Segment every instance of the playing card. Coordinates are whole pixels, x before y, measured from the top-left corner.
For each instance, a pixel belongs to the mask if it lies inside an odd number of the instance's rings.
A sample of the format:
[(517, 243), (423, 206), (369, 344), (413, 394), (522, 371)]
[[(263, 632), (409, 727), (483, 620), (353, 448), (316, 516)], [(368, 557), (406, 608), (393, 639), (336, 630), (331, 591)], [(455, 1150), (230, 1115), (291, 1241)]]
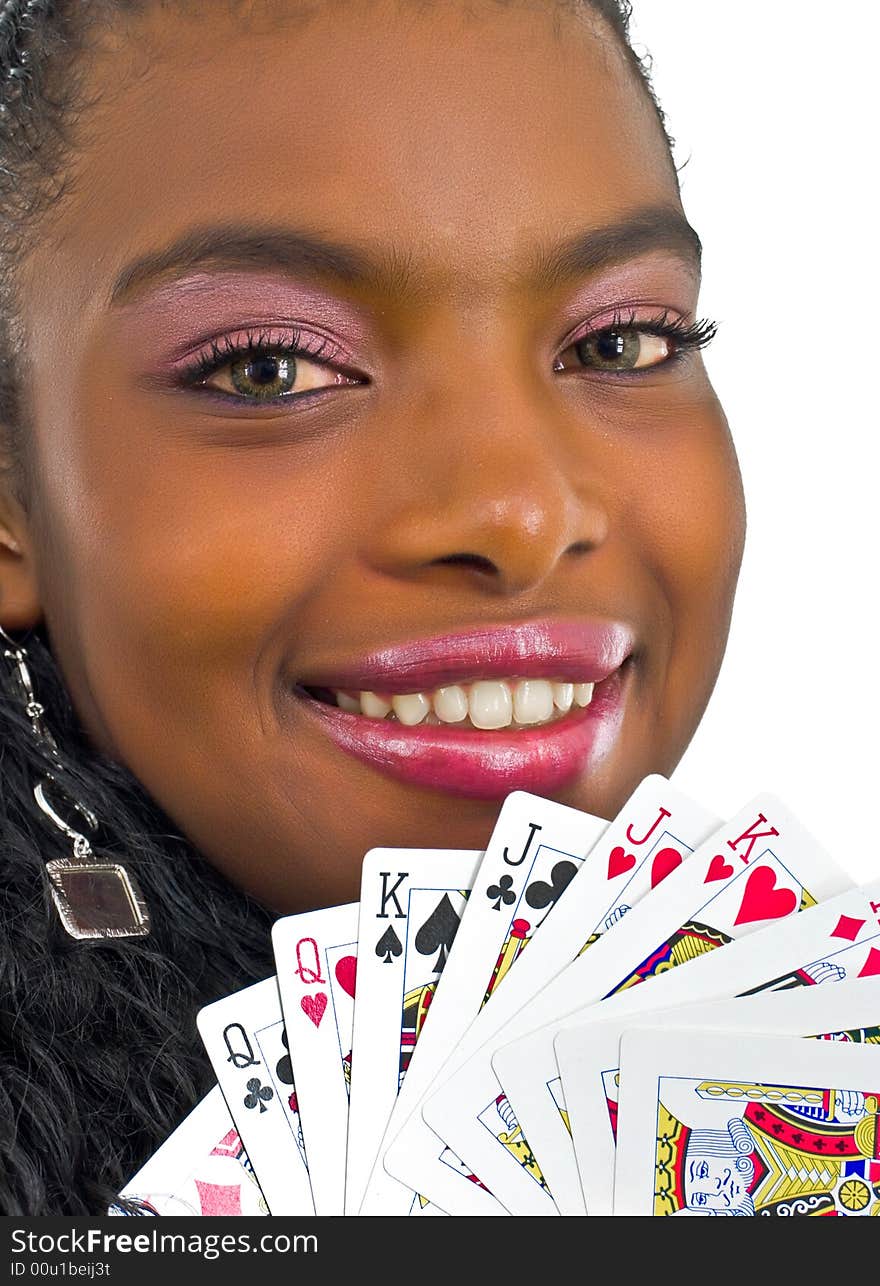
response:
[[(557, 1213), (549, 1193), (508, 1156), (510, 1148), (498, 1146), (499, 1120), (510, 1140), (524, 1133), (552, 1194), (554, 1174), (566, 1169), (560, 1185), (576, 1200), (580, 1190), (573, 1150), (565, 1123), (564, 1108), (553, 1049), (554, 1027), (564, 1016), (697, 957), (849, 885), (849, 881), (780, 800), (765, 793), (751, 801), (633, 907), (611, 933), (604, 934), (551, 981), (480, 1051), (480, 1058), (493, 1064), (495, 1075), (484, 1074), (481, 1094), (470, 1098), (458, 1118), (462, 1133), (454, 1141), (447, 1128), (447, 1143), (478, 1172), (481, 1163), (488, 1173), (481, 1176), (502, 1203), (524, 1213)], [(514, 1068), (512, 1051), (500, 1066), (496, 1051), (514, 1042), (523, 1064)], [(520, 1037), (541, 1028), (525, 1045)]]
[(867, 1044), (805, 1040), (793, 1037), (684, 1031), (628, 1030), (620, 1040), (621, 1082), (618, 1153), (614, 1190), (615, 1215), (818, 1215), (845, 1216), (880, 1215), (880, 1052)]
[(285, 917), (273, 924), (272, 939), (281, 1002), (316, 1215), (342, 1215), (344, 1202), (349, 1087), (357, 953), (358, 903), (347, 904)]
[[(220, 1089), (215, 1085), (157, 1151), (126, 1185), (119, 1196), (139, 1202), (141, 1207), (136, 1213), (151, 1216), (219, 1216), (268, 1215), (269, 1211)], [(130, 1212), (115, 1204), (108, 1209), (108, 1215), (126, 1215)]]
[(314, 1210), (291, 1065), (276, 978), (272, 977), (203, 1007), (196, 1016), (198, 1029), (234, 1122), (252, 1164), (272, 1215), (314, 1214)]
[(731, 1030), (809, 1036), (850, 1041), (865, 1040), (880, 1044), (880, 975), (835, 982), (833, 986), (804, 986), (728, 1000), (647, 1011), (611, 1022), (595, 1021), (559, 1031), (554, 1044), (587, 1214), (612, 1214), (616, 1127), (619, 1095), (619, 1046), (622, 1033), (631, 1027), (674, 1028), (693, 1030)]
[(508, 1151), (510, 1159), (518, 1162), (538, 1185), (544, 1181), (533, 1152), (521, 1131), (509, 1129), (500, 1086), (493, 1074), (487, 1043), (507, 1026), (549, 980), (602, 935), (613, 929), (642, 897), (676, 869), (702, 839), (717, 828), (719, 819), (674, 788), (659, 774), (644, 779), (592, 849), (553, 915), (549, 917), (503, 989), (496, 993), (473, 1024), (423, 1104), (423, 1114), (448, 1142), (476, 1133), (481, 1137), (491, 1130), (497, 1148)]
[(466, 1038), (469, 1023), (508, 980), (509, 973), (544, 920), (568, 888), (589, 849), (607, 825), (606, 821), (525, 792), (512, 792), (503, 803), (458, 931), (454, 948), (432, 1001), (431, 1021), (419, 1043), (388, 1124), (379, 1158), (373, 1169), (361, 1210), (363, 1214), (393, 1213), (411, 1200), (411, 1192), (423, 1190), (416, 1185), (401, 1186), (390, 1167), (390, 1158), (406, 1160), (405, 1171), (431, 1177), (432, 1200), (444, 1209), (453, 1204), (455, 1213), (495, 1215), (506, 1213), (482, 1184), (437, 1137), (414, 1110), (439, 1069)]
[[(536, 817), (542, 824), (548, 853), (558, 850), (551, 862), (551, 880), (536, 879), (526, 885), (525, 906), (514, 908), (514, 922), (523, 909), (530, 915), (532, 902), (544, 903), (554, 873), (574, 871), (562, 895), (550, 900), (547, 910), (530, 929), (528, 951), (517, 954), (516, 967), (505, 976), (503, 987), (495, 987), (467, 1030), (451, 1045), (442, 1068), (425, 1093), (433, 1100), (434, 1122), (458, 1115), (464, 1098), (455, 1073), (554, 976), (583, 950), (588, 942), (615, 925), (643, 894), (669, 874), (707, 834), (715, 830), (721, 820), (670, 786), (665, 777), (655, 774), (645, 778), (610, 825), (569, 808), (539, 800), (526, 796), (533, 810), (521, 822), (525, 835)], [(386, 1169), (456, 1214), (473, 1212), (470, 1190), (456, 1177), (443, 1174), (442, 1130), (435, 1133), (416, 1109), (393, 1140), (384, 1158)], [(485, 887), (487, 897), (471, 899), (456, 946), (456, 964), (473, 916), (475, 927), (497, 915), (488, 894), (493, 886), (501, 887), (504, 845), (497, 848), (494, 870), (489, 869), (492, 842), (479, 872), (479, 887)], [(522, 1162), (532, 1155), (521, 1137), (511, 1141), (511, 1151)], [(486, 1072), (493, 1075), (487, 1059)], [(584, 852), (589, 860), (577, 859)]]
[[(389, 1118), (432, 1005), (435, 988), (446, 964), (476, 869), (483, 855), (481, 851), (387, 848), (368, 851), (363, 863), (358, 933), (358, 977), (353, 1029), (345, 1206), (345, 1214), (357, 1214)], [(423, 1207), (410, 1192), (407, 1206), (418, 1214)]]
[(521, 1057), (535, 1059), (536, 1074), (543, 1077), (543, 1086), (536, 1091), (530, 1077), (528, 1088), (517, 1077), (517, 1060), (512, 1057), (514, 1046), (496, 1053), (493, 1063), (506, 1092), (529, 1119), (537, 1137), (546, 1126), (553, 1140), (562, 1140), (553, 1165), (577, 1168), (566, 1123), (558, 1110), (548, 1111), (545, 1105), (560, 1082), (552, 1045), (559, 1030), (599, 1016), (610, 1020), (642, 1010), (649, 1004), (653, 1008), (711, 999), (725, 999), (761, 991), (840, 981), (853, 977), (872, 977), (880, 973), (880, 883), (860, 889), (852, 889), (788, 917), (785, 923), (766, 923), (764, 928), (694, 961), (691, 967), (665, 972), (656, 978), (649, 993), (635, 987), (614, 994), (514, 1043)]

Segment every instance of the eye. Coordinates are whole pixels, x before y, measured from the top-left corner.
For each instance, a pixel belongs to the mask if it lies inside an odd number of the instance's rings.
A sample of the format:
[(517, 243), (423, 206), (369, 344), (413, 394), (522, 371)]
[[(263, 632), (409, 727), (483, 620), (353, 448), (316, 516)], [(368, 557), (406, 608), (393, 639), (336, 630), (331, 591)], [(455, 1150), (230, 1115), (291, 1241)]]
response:
[(688, 352), (706, 346), (714, 336), (716, 329), (715, 322), (698, 321), (691, 324), (672, 318), (664, 311), (660, 316), (639, 323), (632, 315), (626, 319), (617, 316), (606, 326), (587, 332), (568, 347), (554, 365), (556, 371), (574, 371), (587, 369), (615, 373), (638, 372), (675, 361)]
[(335, 386), (356, 384), (364, 382), (347, 374), (332, 363), (342, 355), (325, 338), (296, 331), (282, 342), (267, 334), (250, 334), (245, 338), (224, 337), (211, 343), (209, 352), (200, 355), (182, 374), (184, 385), (209, 390), (234, 401), (266, 402), (293, 401)]
[[(614, 372), (632, 371), (654, 366), (668, 360), (674, 351), (672, 342), (669, 337), (639, 330), (634, 327), (615, 327), (593, 332), (583, 337), (568, 348), (556, 364), (557, 371), (588, 368)], [(569, 353), (575, 355), (572, 364), (567, 366), (564, 360)]]
[(296, 395), (339, 384), (353, 382), (328, 366), (288, 352), (262, 350), (245, 355), (217, 369), (213, 376), (204, 382), (206, 386), (216, 388), (220, 391), (258, 400), (269, 400)]
[(655, 365), (667, 359), (672, 351), (672, 345), (667, 337), (641, 332), (634, 328), (606, 329), (584, 337), (571, 346), (579, 362), (584, 366), (608, 370), (635, 370)]

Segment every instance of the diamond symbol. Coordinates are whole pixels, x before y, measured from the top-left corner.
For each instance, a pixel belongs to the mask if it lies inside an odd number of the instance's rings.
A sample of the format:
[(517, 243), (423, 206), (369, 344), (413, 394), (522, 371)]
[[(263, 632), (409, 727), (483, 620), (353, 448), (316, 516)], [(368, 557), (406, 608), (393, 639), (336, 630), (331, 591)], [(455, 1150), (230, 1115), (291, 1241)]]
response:
[(875, 947), (871, 949), (862, 968), (857, 976), (861, 977), (876, 976), (880, 975), (880, 949)]
[(854, 942), (856, 938), (866, 922), (865, 920), (859, 920), (842, 914), (837, 925), (831, 936), (845, 938)]

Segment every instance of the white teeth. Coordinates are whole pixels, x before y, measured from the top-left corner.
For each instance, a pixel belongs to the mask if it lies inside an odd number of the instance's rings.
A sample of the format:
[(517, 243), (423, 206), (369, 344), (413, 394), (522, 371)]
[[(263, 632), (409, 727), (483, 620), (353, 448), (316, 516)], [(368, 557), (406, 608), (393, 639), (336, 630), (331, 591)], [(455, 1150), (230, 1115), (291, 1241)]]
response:
[(589, 705), (592, 699), (594, 687), (593, 683), (574, 684), (574, 702), (581, 707), (585, 707)]
[(568, 713), (573, 706), (586, 707), (592, 702), (594, 683), (512, 678), (508, 680), (478, 680), (469, 685), (455, 684), (439, 688), (434, 691), (383, 696), (371, 691), (361, 691), (356, 697), (337, 689), (335, 693), (337, 704), (342, 710), (381, 720), (392, 714), (404, 725), (414, 726), (426, 721), (435, 724), (459, 724), (470, 720), (470, 725), (483, 730), (499, 729), (511, 726), (524, 727), (547, 723)]
[(360, 694), (360, 710), (364, 715), (374, 718), (383, 718), (392, 711), (392, 702), (385, 699), (371, 692), (363, 691)]
[(525, 725), (541, 723), (550, 719), (554, 709), (553, 688), (550, 682), (545, 680), (522, 680), (515, 685), (513, 696), (513, 717), (517, 723)]
[(463, 721), (468, 715), (469, 708), (467, 694), (461, 686), (455, 685), (438, 689), (433, 696), (433, 705), (435, 713), (443, 723), (455, 723)]
[(391, 704), (394, 712), (400, 722), (409, 726), (417, 725), (425, 719), (431, 708), (431, 703), (428, 697), (422, 693), (396, 695), (392, 697)]
[(552, 683), (554, 705), (559, 710), (564, 713), (568, 712), (573, 704), (574, 696), (574, 685), (571, 683)]
[(479, 681), (471, 685), (468, 697), (468, 705), (470, 718), (475, 727), (485, 730), (499, 729), (510, 724), (512, 716), (512, 701), (510, 689), (505, 681)]

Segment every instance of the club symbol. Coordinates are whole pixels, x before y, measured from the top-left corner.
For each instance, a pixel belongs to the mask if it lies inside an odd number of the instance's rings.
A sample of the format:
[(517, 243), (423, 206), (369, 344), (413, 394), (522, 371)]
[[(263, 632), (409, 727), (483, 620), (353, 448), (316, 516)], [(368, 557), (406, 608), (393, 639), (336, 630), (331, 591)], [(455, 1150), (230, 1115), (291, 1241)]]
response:
[(251, 1109), (258, 1107), (261, 1114), (267, 1110), (265, 1104), (274, 1097), (274, 1090), (268, 1086), (263, 1086), (258, 1078), (252, 1078), (247, 1081), (247, 1088), (249, 1092), (244, 1098), (243, 1103), (246, 1108)]
[(285, 1085), (293, 1085), (293, 1079), (292, 1066), (289, 1051), (288, 1037), (285, 1029), (282, 1035), (282, 1042), (286, 1053), (280, 1058), (276, 1064), (275, 1073), (276, 1077)]
[(486, 891), (487, 896), (490, 900), (497, 899), (494, 903), (493, 909), (499, 910), (502, 903), (507, 906), (516, 901), (516, 892), (512, 889), (513, 879), (508, 873), (500, 877), (498, 884), (490, 885)]
[(568, 886), (576, 872), (575, 864), (570, 861), (560, 861), (553, 866), (549, 882), (538, 880), (529, 885), (526, 891), (525, 899), (528, 905), (536, 909), (553, 906)]

